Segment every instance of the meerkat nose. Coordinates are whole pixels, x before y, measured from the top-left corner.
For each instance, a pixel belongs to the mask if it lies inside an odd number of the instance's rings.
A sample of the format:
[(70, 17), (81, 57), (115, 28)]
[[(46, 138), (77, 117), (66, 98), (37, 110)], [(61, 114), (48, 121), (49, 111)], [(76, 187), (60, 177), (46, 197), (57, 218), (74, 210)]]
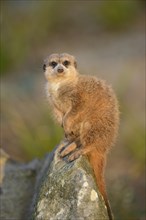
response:
[(60, 67), (57, 69), (58, 73), (62, 73), (64, 71), (63, 68)]

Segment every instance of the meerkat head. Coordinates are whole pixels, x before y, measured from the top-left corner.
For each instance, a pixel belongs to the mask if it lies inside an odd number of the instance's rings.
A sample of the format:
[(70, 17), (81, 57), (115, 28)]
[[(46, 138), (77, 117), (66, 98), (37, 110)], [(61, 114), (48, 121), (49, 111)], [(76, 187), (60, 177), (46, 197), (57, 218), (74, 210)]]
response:
[(62, 53), (64, 54), (53, 54), (46, 58), (44, 62), (43, 69), (44, 70), (46, 79), (50, 82), (56, 82), (67, 79), (72, 79), (77, 76), (77, 65), (76, 61), (74, 57), (66, 53)]

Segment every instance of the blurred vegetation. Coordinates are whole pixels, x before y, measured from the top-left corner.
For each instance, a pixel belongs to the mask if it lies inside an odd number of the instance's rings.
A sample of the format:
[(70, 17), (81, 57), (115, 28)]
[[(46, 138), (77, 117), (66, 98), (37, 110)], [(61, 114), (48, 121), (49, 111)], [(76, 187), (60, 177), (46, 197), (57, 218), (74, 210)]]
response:
[[(11, 69), (15, 70), (19, 68), (26, 60), (30, 55), (34, 51), (39, 47), (41, 48), (47, 41), (51, 34), (58, 32), (62, 32), (68, 30), (73, 29), (77, 27), (82, 28), (84, 20), (92, 19), (92, 28), (97, 29), (97, 27), (110, 30), (119, 30), (129, 25), (136, 17), (136, 16), (140, 11), (141, 6), (140, 1), (136, 0), (128, 0), (124, 1), (120, 0), (107, 0), (94, 2), (84, 1), (85, 5), (78, 4), (76, 5), (76, 3), (72, 1), (25, 1), (9, 0), (5, 1), (1, 0), (1, 41), (0, 50), (1, 52), (0, 56), (1, 74), (10, 73)], [(74, 11), (76, 11), (76, 6), (82, 9), (80, 15), (82, 17), (78, 20), (78, 16), (74, 16)], [(87, 28), (86, 26), (83, 28)]]
[[(140, 115), (137, 115), (137, 112), (134, 111), (129, 102), (130, 101), (125, 98), (127, 96), (128, 92), (131, 82), (132, 77), (133, 77), (132, 73), (124, 72), (119, 79), (118, 87), (117, 90), (117, 94), (119, 98), (120, 102), (121, 122), (121, 127), (120, 134), (122, 138), (122, 144), (124, 148), (128, 150), (132, 156), (136, 161), (139, 161), (137, 169), (141, 170), (142, 172), (145, 168), (145, 161), (146, 157), (145, 152), (145, 122), (142, 120), (140, 120)], [(139, 151), (139, 147), (141, 147), (140, 149)], [(131, 126), (126, 126), (129, 125)]]
[(110, 30), (119, 30), (124, 27), (125, 29), (126, 25), (128, 27), (129, 25), (133, 20), (139, 11), (139, 6), (140, 8), (139, 2), (135, 0), (129, 0), (123, 1), (125, 0), (115, 1), (116, 0), (111, 1), (105, 0), (106, 1), (101, 2), (100, 6), (98, 9), (98, 14), (97, 12), (97, 8), (95, 14), (97, 18), (102, 24), (106, 28)]
[[(12, 69), (16, 69), (21, 66), (27, 57), (28, 57), (32, 50), (34, 50), (38, 43), (41, 47), (41, 42), (47, 41), (48, 31), (54, 28), (59, 20), (59, 11), (59, 7), (56, 8), (57, 2), (49, 1), (44, 2), (38, 1), (20, 1), (22, 2), (16, 1), (1, 1), (1, 10), (2, 14), (1, 19), (1, 27), (2, 31), (1, 38), (1, 73), (3, 74), (8, 71)], [(57, 12), (58, 16), (54, 16)]]
[[(112, 182), (111, 184), (113, 188), (113, 191), (108, 191), (111, 193), (109, 193), (112, 203), (113, 212), (116, 213), (115, 219), (120, 220), (136, 220), (145, 219), (145, 210), (144, 205), (142, 208), (141, 204), (140, 197), (142, 197), (142, 193), (143, 193), (141, 189), (142, 185), (141, 181), (137, 180), (131, 180), (131, 178), (125, 176), (125, 177), (118, 179), (115, 184), (115, 182)], [(139, 188), (137, 191), (138, 194), (135, 193), (135, 185)], [(122, 194), (123, 196), (120, 195)]]
[[(139, 161), (139, 168), (144, 169), (145, 163), (145, 129), (139, 121), (136, 120), (134, 116), (130, 116), (132, 117), (126, 118), (128, 123), (131, 125), (131, 130), (124, 135), (125, 145), (130, 152), (132, 152), (133, 156), (136, 160), (137, 161)], [(142, 149), (138, 150), (140, 146), (142, 147), (140, 148)]]
[[(25, 161), (27, 160), (31, 160), (35, 157), (39, 158), (43, 157), (45, 153), (52, 150), (60, 141), (62, 137), (62, 133), (60, 128), (54, 124), (47, 111), (45, 113), (41, 107), (39, 112), (38, 106), (34, 103), (28, 99), (24, 103), (20, 100), (16, 100), (8, 104), (6, 109), (2, 109), (2, 114), (4, 113), (7, 117), (6, 121), (2, 125), (2, 146), (4, 145), (11, 146), (11, 149), (8, 149), (10, 155), (12, 149), (12, 155), (14, 155), (13, 151), (15, 148), (16, 152), (15, 159), (20, 159)], [(26, 109), (25, 105), (29, 105), (29, 109)], [(31, 110), (32, 112), (33, 115), (31, 115)], [(17, 109), (15, 108), (17, 104)], [(3, 102), (2, 105), (4, 107)], [(35, 123), (34, 121), (35, 118)]]
[[(12, 95), (10, 90), (2, 89), (2, 96), (1, 103), (2, 109), (1, 107), (2, 121), (1, 125), (2, 131), (2, 146), (6, 146), (7, 151), (7, 147), (10, 154), (14, 155), (14, 151), (16, 151), (14, 158), (19, 159), (26, 161), (27, 160), (31, 160), (35, 157), (43, 157), (45, 153), (52, 150), (60, 141), (62, 137), (62, 131), (60, 127), (55, 124), (50, 112), (49, 108), (45, 107), (44, 103), (41, 104), (40, 100), (38, 100), (34, 97), (23, 92), (23, 90), (19, 88), (15, 88), (15, 89), (11, 87), (13, 93)], [(9, 97), (6, 101), (5, 97)], [(7, 146), (12, 146), (10, 148)]]

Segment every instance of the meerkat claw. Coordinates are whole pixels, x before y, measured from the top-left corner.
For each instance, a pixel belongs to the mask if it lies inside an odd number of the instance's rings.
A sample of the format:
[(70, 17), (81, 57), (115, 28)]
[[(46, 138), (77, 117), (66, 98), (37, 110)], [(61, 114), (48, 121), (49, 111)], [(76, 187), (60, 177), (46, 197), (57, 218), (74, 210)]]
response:
[(81, 154), (79, 151), (77, 151), (73, 153), (68, 157), (67, 161), (68, 159), (68, 162), (71, 162), (79, 158)]
[(66, 146), (64, 150), (63, 148), (60, 153), (60, 156), (63, 157), (64, 157), (73, 152), (77, 147), (76, 143), (74, 142), (72, 142), (72, 143)]

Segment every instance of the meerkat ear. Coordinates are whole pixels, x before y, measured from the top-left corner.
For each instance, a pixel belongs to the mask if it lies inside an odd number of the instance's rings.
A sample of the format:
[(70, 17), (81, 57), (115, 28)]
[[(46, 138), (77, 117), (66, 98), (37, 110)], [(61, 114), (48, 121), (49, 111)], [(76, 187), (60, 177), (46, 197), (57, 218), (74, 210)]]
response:
[(77, 68), (77, 61), (75, 59), (74, 64), (75, 68)]

